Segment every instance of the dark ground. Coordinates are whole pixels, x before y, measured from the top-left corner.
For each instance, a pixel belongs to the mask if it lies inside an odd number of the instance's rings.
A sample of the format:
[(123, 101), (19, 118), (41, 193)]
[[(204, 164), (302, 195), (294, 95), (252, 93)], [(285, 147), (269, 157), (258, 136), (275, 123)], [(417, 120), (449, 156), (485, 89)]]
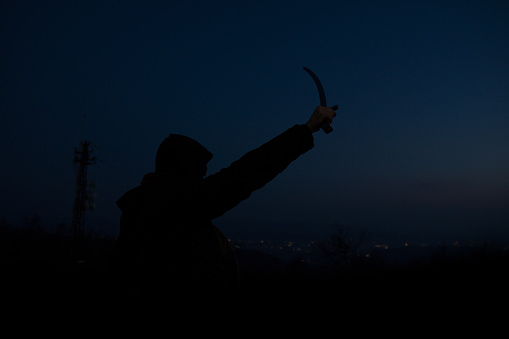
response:
[[(315, 300), (332, 302), (336, 301), (355, 300), (369, 303), (370, 298), (380, 298), (405, 297), (409, 301), (417, 299), (449, 300), (453, 297), (460, 300), (501, 300), (507, 296), (509, 265), (509, 250), (485, 244), (457, 254), (445, 247), (438, 247), (425, 256), (416, 258), (404, 264), (386, 260), (383, 253), (371, 252), (370, 257), (356, 256), (347, 261), (333, 261), (324, 259), (314, 262), (297, 257), (291, 260), (284, 260), (258, 250), (236, 249), (240, 272), (240, 290), (236, 295), (257, 302), (257, 296), (280, 297), (284, 295), (305, 301)], [(0, 262), (1, 290), (5, 300), (29, 302), (40, 298), (51, 301), (74, 300), (108, 302), (114, 285), (109, 282), (105, 269), (109, 254), (115, 239), (94, 234), (86, 234), (83, 238), (82, 254), (79, 261), (70, 256), (70, 238), (64, 226), (57, 227), (55, 231), (49, 232), (39, 225), (37, 220), (25, 220), (24, 225), (13, 227), (2, 221), (0, 228)]]

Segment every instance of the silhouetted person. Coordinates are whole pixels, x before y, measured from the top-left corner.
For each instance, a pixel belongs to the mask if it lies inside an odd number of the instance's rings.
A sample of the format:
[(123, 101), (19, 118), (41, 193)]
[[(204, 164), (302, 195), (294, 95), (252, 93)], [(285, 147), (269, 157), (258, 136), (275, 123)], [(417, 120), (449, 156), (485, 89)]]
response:
[(198, 142), (188, 137), (172, 134), (161, 143), (156, 155), (155, 172), (144, 175), (141, 185), (125, 193), (116, 203), (122, 211), (120, 223), (120, 233), (113, 252), (111, 262), (113, 270), (119, 274), (118, 288), (124, 288), (122, 293), (161, 296), (167, 293), (175, 293), (180, 288), (196, 288), (203, 292), (209, 289), (237, 287), (238, 283), (237, 266), (233, 250), (225, 236), (212, 224), (212, 220), (222, 215), (270, 181), (293, 161), (314, 146), (312, 133), (318, 131), (325, 120), (331, 121), (336, 114), (332, 109), (318, 106), (306, 124), (294, 126), (263, 145), (247, 153), (228, 167), (215, 174), (205, 177), (208, 163), (213, 155)]

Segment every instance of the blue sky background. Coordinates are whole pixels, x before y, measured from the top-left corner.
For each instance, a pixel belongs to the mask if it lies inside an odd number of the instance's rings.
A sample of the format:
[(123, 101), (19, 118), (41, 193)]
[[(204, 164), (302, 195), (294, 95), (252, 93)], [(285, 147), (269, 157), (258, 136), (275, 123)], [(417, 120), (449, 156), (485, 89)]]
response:
[(248, 229), (256, 229), (261, 237), (275, 233), (290, 237), (331, 232), (336, 222), (377, 234), (440, 238), (509, 239), (509, 2), (498, 1), (189, 1), (2, 1), (0, 7), (0, 158), (0, 216), (12, 222), (37, 213), (48, 223), (71, 222), (74, 193), (73, 151), (83, 136), (97, 145), (94, 154), (100, 161), (89, 169), (89, 179), (97, 182), (96, 210), (87, 214), (87, 225), (115, 234), (120, 214), (114, 202), (127, 190), (139, 184), (143, 174), (153, 170), (157, 146), (170, 132), (193, 136), (215, 154), (208, 171), (215, 172), (296, 123), (305, 123), (319, 100), (312, 80), (301, 68), (306, 65), (321, 78), (330, 104), (340, 105), (332, 134), (315, 133), (315, 148), (292, 164), (288, 170), (233, 210), (214, 222), (230, 236), (239, 237)]

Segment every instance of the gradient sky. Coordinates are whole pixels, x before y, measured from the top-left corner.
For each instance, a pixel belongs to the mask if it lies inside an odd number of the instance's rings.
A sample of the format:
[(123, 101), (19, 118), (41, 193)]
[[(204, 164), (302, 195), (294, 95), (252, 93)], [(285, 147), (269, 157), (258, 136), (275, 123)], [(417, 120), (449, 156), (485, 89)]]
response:
[(94, 154), (100, 161), (89, 169), (89, 180), (96, 180), (96, 210), (87, 214), (87, 225), (116, 233), (120, 214), (114, 202), (125, 192), (138, 184), (144, 174), (153, 170), (157, 146), (170, 132), (193, 136), (215, 154), (208, 171), (214, 173), (249, 151), (297, 123), (305, 123), (319, 101), (315, 85), (301, 67), (310, 67), (321, 79), (330, 105), (340, 105), (332, 134), (315, 133), (315, 148), (298, 159), (281, 175), (236, 208), (214, 222), (230, 236), (238, 236), (248, 228), (260, 230), (262, 236), (276, 232), (290, 238), (300, 233), (329, 232), (338, 223), (377, 234), (410, 236), (509, 239), (509, 2), (503, 1), (149, 1), (2, 1), (0, 7), (0, 150), (0, 215), (12, 222), (37, 213), (46, 223), (71, 222), (74, 193), (73, 151), (83, 137), (96, 144)]

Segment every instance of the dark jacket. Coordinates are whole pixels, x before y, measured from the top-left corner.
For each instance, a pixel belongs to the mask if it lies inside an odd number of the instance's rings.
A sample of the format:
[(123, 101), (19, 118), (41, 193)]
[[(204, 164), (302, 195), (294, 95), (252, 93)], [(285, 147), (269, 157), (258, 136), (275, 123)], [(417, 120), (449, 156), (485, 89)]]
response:
[(250, 196), (252, 192), (260, 188), (270, 181), (293, 161), (313, 147), (313, 135), (305, 125), (296, 125), (258, 148), (247, 153), (239, 159), (217, 173), (199, 180), (187, 180), (173, 174), (156, 172), (145, 175), (141, 185), (125, 193), (117, 202), (122, 212), (120, 224), (120, 233), (112, 255), (111, 263), (114, 271), (122, 273), (123, 283), (129, 284), (131, 288), (162, 290), (176, 286), (205, 288), (232, 287), (238, 284), (237, 268), (234, 254), (228, 240), (212, 223), (212, 219), (219, 217)]

